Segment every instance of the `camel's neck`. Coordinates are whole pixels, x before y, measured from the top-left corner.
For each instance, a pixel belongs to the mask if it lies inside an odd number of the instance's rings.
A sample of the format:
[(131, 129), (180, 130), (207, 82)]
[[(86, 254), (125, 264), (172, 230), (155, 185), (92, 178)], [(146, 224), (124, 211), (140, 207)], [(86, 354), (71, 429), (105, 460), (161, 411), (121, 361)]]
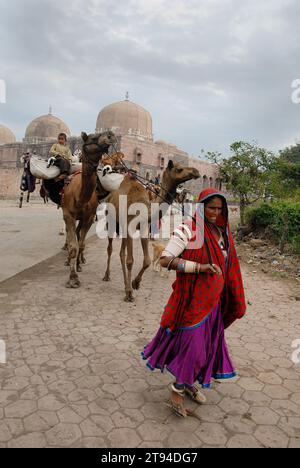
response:
[(164, 209), (160, 209), (159, 215), (159, 219), (163, 219), (162, 218), (166, 213), (168, 209), (173, 203), (176, 197), (177, 191), (176, 193), (177, 187), (177, 186), (165, 177), (164, 177), (162, 181), (161, 188), (158, 194), (152, 202), (152, 203), (159, 204), (159, 205), (164, 204)]
[(163, 185), (165, 184), (163, 184), (159, 193), (157, 197), (157, 202), (164, 203), (168, 203), (170, 206), (173, 203), (176, 197), (177, 192), (176, 191), (177, 187), (171, 184)]
[(164, 174), (161, 185), (161, 188), (159, 193), (154, 201), (154, 202), (159, 203), (167, 203), (170, 205), (173, 203), (177, 193), (177, 184), (174, 183), (167, 174)]
[(97, 178), (96, 182), (96, 186), (98, 201), (101, 202), (106, 198), (108, 197), (109, 193), (103, 187), (98, 177)]
[(82, 205), (89, 202), (96, 188), (97, 178), (97, 168), (93, 165), (88, 163), (85, 158), (83, 158), (82, 169), (82, 183), (80, 195), (79, 202)]

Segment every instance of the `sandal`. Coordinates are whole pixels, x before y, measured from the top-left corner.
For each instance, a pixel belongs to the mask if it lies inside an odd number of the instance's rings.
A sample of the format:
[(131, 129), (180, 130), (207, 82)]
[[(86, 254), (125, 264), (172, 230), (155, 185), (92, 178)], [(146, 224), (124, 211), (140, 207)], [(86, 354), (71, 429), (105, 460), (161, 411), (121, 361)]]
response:
[(195, 387), (191, 387), (193, 388), (185, 388), (185, 393), (194, 401), (199, 404), (202, 404), (206, 403), (207, 400), (204, 394), (203, 394)]
[[(171, 400), (171, 407), (175, 413), (176, 414), (181, 417), (186, 418), (188, 414), (187, 411), (184, 406), (184, 400), (185, 392), (186, 391), (177, 389), (174, 385), (172, 385)], [(178, 403), (177, 403), (174, 397), (178, 400), (178, 399), (182, 401)]]

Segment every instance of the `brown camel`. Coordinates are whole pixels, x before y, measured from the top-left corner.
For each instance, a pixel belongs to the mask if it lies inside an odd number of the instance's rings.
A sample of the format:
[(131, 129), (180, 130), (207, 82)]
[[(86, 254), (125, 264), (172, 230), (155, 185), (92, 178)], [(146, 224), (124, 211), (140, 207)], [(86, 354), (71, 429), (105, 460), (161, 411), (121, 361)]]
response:
[[(200, 175), (197, 169), (189, 167), (184, 167), (177, 163), (170, 161), (163, 175), (160, 193), (152, 201), (146, 188), (138, 181), (127, 176), (119, 189), (115, 191), (108, 197), (107, 202), (113, 205), (116, 215), (116, 224), (119, 228), (118, 231), (122, 230), (122, 243), (120, 255), (124, 279), (126, 296), (125, 297), (125, 302), (133, 302), (133, 290), (139, 290), (144, 272), (148, 269), (151, 264), (151, 259), (149, 253), (149, 238), (148, 229), (151, 222), (151, 207), (152, 203), (162, 203), (162, 197), (170, 206), (176, 198), (176, 190), (179, 185), (193, 179), (198, 179)], [(143, 252), (143, 267), (132, 283), (132, 271), (134, 262), (133, 247), (133, 239), (121, 225), (122, 221), (120, 214), (119, 206), (120, 196), (127, 196), (127, 227), (135, 217), (128, 214), (128, 210), (133, 204), (140, 203), (144, 204), (147, 208), (148, 214), (146, 222), (147, 226), (147, 233), (141, 226), (141, 241)], [(110, 267), (113, 250), (113, 238), (109, 238), (107, 271), (103, 280), (110, 281)], [(160, 211), (159, 218), (161, 219), (163, 215)]]
[[(77, 273), (81, 271), (81, 264), (85, 263), (84, 253), (85, 247), (85, 239), (94, 221), (98, 205), (98, 199), (96, 191), (98, 177), (97, 176), (97, 169), (102, 156), (107, 153), (111, 145), (116, 145), (117, 141), (115, 135), (111, 132), (106, 132), (99, 135), (82, 133), (83, 144), (82, 157), (82, 173), (75, 175), (72, 179), (69, 185), (65, 188), (62, 200), (63, 217), (66, 225), (67, 239), (67, 245), (69, 254), (67, 263), (70, 267), (70, 275), (67, 287), (72, 288), (76, 288), (80, 287), (80, 281)], [(76, 226), (78, 220), (78, 226)]]

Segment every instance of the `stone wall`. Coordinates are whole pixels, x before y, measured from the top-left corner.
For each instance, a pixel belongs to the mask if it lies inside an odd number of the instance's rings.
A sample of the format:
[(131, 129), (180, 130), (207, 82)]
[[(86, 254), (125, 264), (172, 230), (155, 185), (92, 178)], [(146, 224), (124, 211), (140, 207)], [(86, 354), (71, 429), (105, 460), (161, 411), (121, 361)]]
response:
[[(141, 176), (153, 181), (157, 175), (161, 175), (168, 164), (169, 160), (178, 162), (185, 166), (196, 167), (199, 171), (201, 175), (201, 179), (187, 183), (186, 186), (196, 196), (203, 188), (210, 187), (220, 188), (219, 176), (217, 167), (207, 162), (192, 158), (185, 152), (181, 150), (174, 145), (159, 141), (154, 143), (153, 141), (128, 135), (120, 137), (118, 149), (124, 153), (129, 167), (138, 170)], [(20, 162), (21, 156), (28, 150), (29, 150), (47, 159), (52, 143), (42, 143), (29, 145), (24, 143), (15, 143), (15, 144), (0, 146), (0, 197), (13, 198), (18, 197), (20, 192), (19, 188), (22, 171), (22, 166)], [(82, 141), (80, 137), (73, 137), (69, 139), (69, 144), (73, 153), (77, 149), (82, 147)]]
[(21, 144), (19, 143), (14, 143), (16, 144), (4, 145), (0, 146), (0, 168), (15, 168), (18, 166), (18, 162), (20, 159), (22, 152), (20, 155), (21, 148)]
[(191, 181), (186, 184), (189, 189), (193, 194), (198, 195), (202, 189), (208, 188), (208, 187), (220, 189), (224, 189), (221, 184), (218, 167), (214, 165), (207, 162), (195, 159), (189, 158), (189, 166), (194, 167), (199, 170), (200, 174), (200, 179), (193, 181)]
[(20, 194), (20, 184), (23, 171), (21, 168), (0, 168), (0, 198), (17, 199)]

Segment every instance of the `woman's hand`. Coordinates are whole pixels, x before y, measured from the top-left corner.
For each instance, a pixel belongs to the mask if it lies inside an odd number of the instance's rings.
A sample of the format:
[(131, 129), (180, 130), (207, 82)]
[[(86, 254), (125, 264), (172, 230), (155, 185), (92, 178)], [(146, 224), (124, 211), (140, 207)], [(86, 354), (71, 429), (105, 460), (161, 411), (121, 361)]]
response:
[(199, 273), (204, 273), (213, 274), (222, 275), (222, 271), (220, 267), (218, 265), (214, 264), (210, 265), (211, 264), (202, 264), (204, 265), (199, 265)]

